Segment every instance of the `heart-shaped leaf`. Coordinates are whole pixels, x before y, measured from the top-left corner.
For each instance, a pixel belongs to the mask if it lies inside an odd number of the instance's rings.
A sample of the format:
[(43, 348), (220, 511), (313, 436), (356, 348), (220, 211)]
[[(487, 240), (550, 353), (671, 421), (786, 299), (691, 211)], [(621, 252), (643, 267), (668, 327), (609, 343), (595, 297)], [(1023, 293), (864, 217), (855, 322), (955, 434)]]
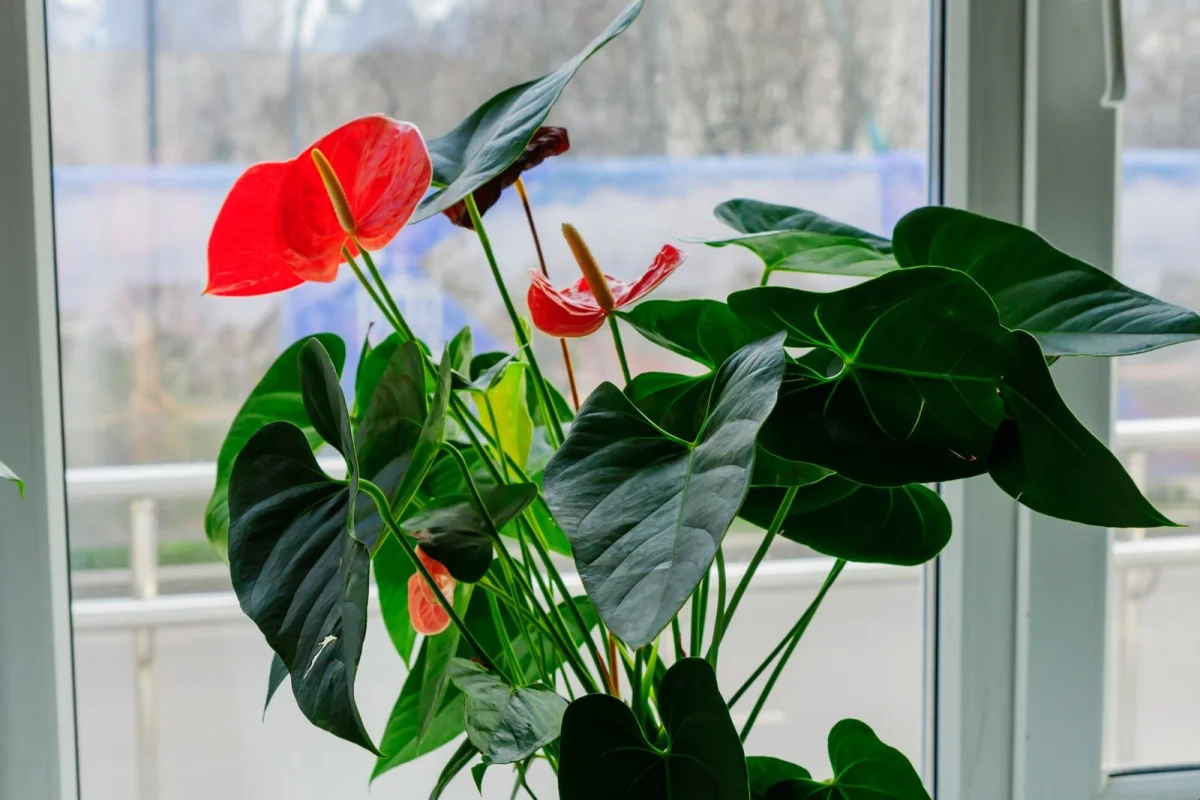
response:
[(780, 783), (791, 780), (806, 780), (811, 778), (811, 774), (804, 768), (776, 758), (768, 757), (751, 756), (746, 758), (751, 800), (764, 800), (771, 788)]
[[(783, 536), (827, 555), (855, 562), (913, 565), (925, 563), (937, 555), (949, 541), (952, 529), (950, 515), (939, 495), (923, 485), (880, 488), (862, 486), (835, 474), (798, 489), (781, 531)], [(764, 528), (769, 526), (786, 492), (777, 488), (752, 488), (738, 516)]]
[(517, 687), (492, 674), (474, 662), (459, 658), (450, 663), (449, 675), (454, 684), (465, 696), (464, 722), (468, 737), (488, 763), (506, 764), (524, 760), (559, 737), (562, 718), (568, 702), (552, 690), (544, 687)]
[(1151, 505), (1115, 457), (1071, 412), (1057, 392), (1037, 342), (1030, 334), (1014, 333), (1021, 357), (1015, 359), (1000, 388), (1012, 419), (1002, 425), (988, 458), (990, 474), (999, 487), (1031, 509), (1047, 515), (1104, 527), (1150, 527), (1174, 525)]
[(898, 270), (842, 291), (819, 293), (779, 287), (763, 287), (735, 293), (728, 298), (731, 309), (757, 331), (787, 329), (789, 346), (814, 347), (833, 357), (820, 374), (788, 381), (762, 438), (765, 448), (791, 461), (815, 463), (863, 484), (887, 486), (934, 482), (971, 476), (986, 471), (986, 456), (1006, 409), (997, 389), (1009, 358), (1011, 334), (1001, 326), (990, 298), (968, 276), (950, 269), (930, 268)]
[(743, 234), (752, 234), (779, 231), (804, 231), (840, 237), (859, 239), (882, 253), (892, 253), (892, 243), (887, 239), (851, 225), (837, 221), (813, 211), (795, 207), (764, 202), (750, 199), (739, 198), (727, 201), (715, 207), (714, 215), (722, 222)]
[(434, 169), (433, 182), (443, 187), (425, 198), (412, 217), (413, 223), (446, 210), (498, 175), (521, 155), (575, 73), (589, 57), (625, 30), (641, 12), (644, 0), (634, 0), (594, 39), (570, 60), (553, 72), (538, 79), (506, 89), (488, 100), (451, 131), (427, 142)]
[[(387, 771), (437, 749), (464, 732), (464, 695), (451, 683), (446, 687), (433, 720), (427, 727), (424, 737), (419, 735), (421, 724), (419, 705), (422, 694), (428, 692), (426, 662), (429, 639), (418, 648), (418, 654), (389, 718), (380, 746), (388, 755), (378, 760), (372, 775), (372, 780)], [(514, 651), (524, 670), (524, 680), (532, 682), (541, 675), (534, 661), (534, 653), (542, 653), (546, 658), (546, 669), (552, 672), (560, 666), (563, 654), (544, 632), (536, 629), (537, 641), (532, 645), (525, 637), (525, 630), (501, 604), (501, 615), (510, 634)], [(502, 646), (491, 613), (486, 590), (476, 587), (463, 620), (482, 647), (489, 653), (500, 652)], [(589, 629), (598, 624), (600, 618), (584, 596), (572, 599)], [(563, 603), (560, 607), (576, 646), (581, 646), (587, 634), (580, 631)], [(456, 656), (467, 659), (475, 655), (469, 644), (459, 641)]]
[(927, 207), (908, 213), (895, 228), (896, 258), (902, 266), (938, 265), (965, 271), (992, 296), (1004, 326), (1026, 331), (1036, 336), (1046, 356), (1072, 355), (1117, 356), (1146, 351), (1200, 338), (1200, 316), (1189, 310), (1162, 301), (1125, 286), (1110, 275), (1053, 247), (1047, 240), (1025, 228), (956, 209), (941, 207)]
[(235, 459), (252, 435), (270, 422), (280, 421), (289, 422), (302, 430), (315, 448), (322, 443), (310, 424), (303, 405), (297, 368), (300, 349), (313, 337), (320, 341), (332, 359), (336, 373), (340, 375), (345, 361), (346, 345), (337, 335), (325, 333), (302, 339), (292, 344), (275, 360), (246, 399), (233, 420), (218, 454), (216, 482), (205, 512), (205, 528), (207, 537), (222, 555), (226, 556), (230, 519), (228, 501), (229, 481)]
[[(360, 464), (385, 493), (401, 495), (405, 484), (420, 484), (429, 461), (418, 455), (431, 428), (441, 430), (433, 411), (415, 432), (411, 404), (413, 344), (398, 350), (376, 393), (359, 431), (363, 456), (360, 460), (334, 364), (318, 339), (310, 339), (298, 352), (299, 381), (305, 410), (314, 430), (344, 455), (348, 479), (338, 482), (322, 472), (315, 459), (311, 442), (301, 429), (287, 422), (273, 422), (256, 433), (237, 456), (229, 483), (231, 579), (243, 610), (254, 621), (286, 666), (300, 710), (316, 725), (377, 753), (363, 726), (353, 695), (354, 679), (365, 633), (370, 554), (378, 540), (382, 523), (372, 503), (358, 503)], [(444, 411), (448, 386), (448, 369), (435, 408)]]
[[(977, 475), (989, 469), (994, 451), (1002, 458), (1001, 470), (994, 475), (1000, 487), (1034, 510), (1079, 522), (1116, 527), (1153, 527), (1171, 524), (1148, 503), (1117, 461), (1070, 413), (1055, 390), (1043, 355), (1031, 335), (1002, 328), (989, 296), (967, 274), (939, 267), (913, 267), (837, 292), (821, 294), (770, 286), (731, 295), (730, 306), (746, 323), (764, 330), (785, 327), (788, 346), (815, 347), (828, 363), (805, 356), (803, 366), (809, 373), (786, 383), (776, 410), (764, 427), (764, 445), (782, 458), (824, 466), (855, 482), (884, 487), (936, 482)], [(1003, 442), (996, 436), (1004, 424)]]
[[(427, 554), (444, 565), (457, 580), (469, 583), (478, 582), (487, 572), (493, 560), (493, 542), (488, 521), (479, 510), (471, 496), (455, 495), (441, 498), (408, 516), (402, 522), (403, 529), (412, 533)], [(499, 530), (532, 503), (539, 490), (533, 483), (517, 483), (482, 488), (481, 493), (488, 515)]]
[(736, 351), (760, 338), (732, 312), (725, 303), (708, 299), (694, 299), (682, 301), (651, 300), (639, 304), (628, 311), (619, 310), (614, 312), (649, 340), (673, 352), (696, 361), (711, 369), (716, 369)]
[(828, 736), (828, 750), (835, 777), (824, 783), (802, 778), (783, 779), (765, 793), (766, 800), (884, 800), (931, 800), (916, 771), (902, 753), (880, 741), (870, 727), (858, 720), (846, 719), (836, 724)]
[(0, 462), (0, 480), (4, 480), (15, 484), (19, 493), (23, 498), (25, 487), (24, 482), (8, 467), (2, 462)]
[(869, 243), (861, 239), (802, 230), (784, 230), (700, 241), (710, 247), (720, 248), (732, 245), (750, 250), (762, 260), (766, 274), (782, 271), (827, 274), (854, 277), (875, 277), (897, 268), (896, 260), (889, 254), (881, 252)]
[(570, 704), (563, 719), (558, 782), (561, 800), (661, 800), (665, 798), (686, 798), (690, 800), (749, 800), (748, 774), (741, 743), (719, 690), (712, 667), (703, 659), (685, 657), (669, 668), (659, 687), (657, 704), (666, 730), (665, 750), (650, 744), (630, 709), (622, 701), (607, 695), (586, 695)]
[(655, 425), (613, 384), (604, 383), (586, 400), (565, 441), (546, 469), (544, 484), (547, 503), (571, 543), (585, 589), (609, 628), (634, 648), (648, 644), (667, 625), (706, 572), (749, 487), (758, 430), (775, 404), (783, 371), (782, 334), (776, 334), (739, 350), (723, 365), (714, 382), (711, 405), (701, 434), (691, 442), (670, 435)]

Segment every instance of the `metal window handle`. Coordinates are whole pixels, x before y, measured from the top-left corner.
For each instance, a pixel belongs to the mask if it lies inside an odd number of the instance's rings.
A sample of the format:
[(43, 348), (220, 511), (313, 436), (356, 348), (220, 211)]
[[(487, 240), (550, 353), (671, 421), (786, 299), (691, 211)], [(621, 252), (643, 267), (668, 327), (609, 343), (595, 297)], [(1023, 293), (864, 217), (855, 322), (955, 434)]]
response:
[(1123, 103), (1126, 93), (1126, 75), (1123, 18), (1123, 0), (1101, 0), (1103, 16), (1103, 30), (1105, 42), (1106, 88), (1100, 103), (1106, 107), (1115, 108)]

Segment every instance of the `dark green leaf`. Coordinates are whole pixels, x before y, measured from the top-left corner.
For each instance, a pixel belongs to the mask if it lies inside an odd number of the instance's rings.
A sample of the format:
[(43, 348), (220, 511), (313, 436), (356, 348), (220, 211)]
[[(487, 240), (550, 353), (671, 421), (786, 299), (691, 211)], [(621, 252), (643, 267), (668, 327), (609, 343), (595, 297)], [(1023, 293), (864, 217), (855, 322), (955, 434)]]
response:
[(289, 423), (276, 421), (256, 432), (237, 457), (231, 476), (229, 498), (231, 517), (229, 552), (232, 582), (243, 610), (258, 626), (271, 646), (287, 666), (294, 694), (301, 710), (315, 726), (376, 752), (361, 720), (353, 694), (354, 678), (365, 632), (370, 557), (366, 546), (350, 535), (355, 498), (349, 487), (326, 476), (318, 466), (304, 432)]
[(25, 485), (23, 481), (8, 467), (2, 462), (0, 462), (0, 480), (4, 480), (15, 484), (20, 495), (24, 498)]
[(904, 755), (897, 750), (881, 742), (867, 725), (857, 720), (847, 719), (836, 724), (829, 734), (828, 749), (835, 777), (825, 783), (802, 778), (780, 781), (766, 795), (767, 800), (931, 800), (917, 773)]
[(445, 420), (451, 393), (451, 376), (450, 359), (443, 353), (436, 381), (433, 398), (429, 405), (426, 418), (412, 448), (403, 478), (392, 497), (392, 511), (402, 518), (412, 499), (416, 496), (433, 466), (441, 449), (445, 428)]
[(438, 800), (448, 787), (450, 783), (479, 753), (478, 749), (468, 740), (463, 741), (444, 767), (430, 796), (430, 800)]
[(743, 234), (749, 234), (793, 230), (860, 239), (882, 253), (892, 253), (892, 243), (887, 239), (851, 225), (837, 221), (810, 210), (740, 198), (724, 202), (714, 209), (714, 215), (722, 222)]
[(287, 666), (277, 652), (273, 654), (269, 672), (268, 688), (264, 704), (263, 713), (264, 717), (273, 697), (282, 683), (288, 676)]
[(469, 739), (482, 754), (486, 762), (505, 764), (523, 760), (558, 738), (563, 714), (568, 703), (551, 689), (540, 687), (515, 687), (467, 659), (455, 659), (450, 666), (450, 677), (454, 684), (465, 696), (464, 721)]
[(568, 83), (582, 64), (594, 53), (626, 29), (642, 10), (643, 0), (633, 0), (604, 31), (573, 58), (553, 72), (536, 80), (508, 88), (487, 101), (450, 132), (430, 140), (428, 144), (434, 168), (434, 183), (444, 187), (425, 198), (412, 217), (413, 223), (446, 210), (498, 175), (521, 155)]
[[(950, 540), (952, 526), (948, 511), (937, 493), (922, 485), (882, 488), (861, 486), (836, 474), (802, 487), (796, 495), (781, 532), (785, 537), (830, 556), (856, 562), (914, 565), (924, 563), (936, 556)], [(783, 488), (752, 488), (738, 515), (763, 528), (769, 526), (785, 493)]]
[(658, 690), (658, 708), (666, 729), (665, 750), (650, 744), (631, 711), (622, 701), (607, 695), (586, 695), (570, 704), (563, 719), (559, 773), (560, 800), (662, 800), (669, 797), (691, 800), (749, 800), (748, 773), (742, 747), (710, 665), (704, 659), (688, 658), (679, 660), (667, 672)]
[[(438, 499), (407, 517), (402, 523), (404, 530), (412, 533), (426, 553), (443, 564), (457, 580), (472, 583), (478, 582), (487, 572), (493, 560), (493, 543), (488, 522), (469, 496), (455, 495)], [(489, 515), (498, 531), (527, 507), (537, 496), (537, 485), (530, 483), (517, 483), (482, 488), (481, 493)]]
[(782, 335), (777, 334), (740, 350), (725, 363), (715, 379), (711, 408), (701, 436), (691, 443), (672, 437), (653, 424), (612, 384), (603, 384), (587, 399), (563, 445), (547, 467), (545, 477), (545, 499), (571, 543), (585, 588), (606, 624), (631, 647), (648, 644), (667, 625), (706, 572), (748, 489), (758, 430), (774, 406), (783, 372)]
[(802, 780), (811, 778), (811, 774), (804, 768), (776, 758), (752, 756), (746, 759), (748, 774), (751, 800), (764, 800), (767, 794), (776, 784), (790, 780)]
[(1185, 308), (1169, 304), (1125, 286), (1106, 273), (1053, 247), (1040, 235), (1021, 227), (952, 208), (928, 207), (911, 212), (899, 222), (895, 230), (896, 256), (902, 266), (936, 265), (964, 270), (992, 296), (1005, 327), (1023, 330), (1036, 336), (1046, 356), (1069, 355), (1116, 356), (1141, 352), (1200, 338), (1200, 316)]
[(354, 436), (340, 382), (340, 371), (335, 365), (327, 350), (317, 338), (309, 338), (299, 350), (298, 360), (301, 394), (304, 407), (309, 420), (320, 438), (339, 451), (346, 460), (348, 472), (352, 480), (357, 471), (357, 457), (354, 445)]
[(779, 287), (763, 287), (731, 294), (729, 305), (748, 325), (762, 331), (786, 329), (788, 346), (818, 348), (833, 355), (822, 376), (789, 375), (774, 414), (764, 427), (762, 446), (786, 460), (816, 464), (868, 485), (890, 486), (951, 480), (984, 472), (988, 450), (1006, 411), (997, 390), (1011, 350), (1011, 333), (1000, 326), (992, 300), (967, 275), (952, 270), (931, 267), (896, 271), (838, 292), (818, 293)]
[(760, 487), (780, 487), (807, 486), (824, 480), (835, 473), (828, 469), (811, 463), (786, 459), (761, 446), (758, 449), (751, 486)]
[(481, 763), (481, 764), (473, 766), (471, 770), (472, 776), (478, 791), (482, 797), (483, 780), (489, 765), (486, 763)]
[(860, 239), (799, 230), (785, 230), (703, 241), (708, 246), (718, 248), (734, 245), (750, 250), (761, 259), (767, 272), (784, 271), (827, 274), (854, 277), (875, 277), (897, 268), (896, 262), (890, 254), (881, 252), (866, 241)]
[(701, 432), (707, 412), (714, 377), (712, 373), (696, 377), (669, 373), (649, 372), (636, 375), (625, 391), (626, 397), (635, 404), (642, 413), (656, 425), (674, 436), (690, 441), (695, 440)]
[(1036, 340), (1027, 333), (1016, 333), (1019, 352), (1000, 389), (1013, 420), (1002, 424), (988, 459), (991, 476), (1002, 489), (1033, 510), (1055, 517), (1106, 527), (1153, 527), (1174, 525), (1148, 502), (1114, 455), (1075, 418), (1057, 392)]
[(641, 303), (630, 310), (614, 312), (652, 342), (713, 369), (717, 368), (736, 351), (760, 338), (732, 312), (725, 303), (708, 299), (679, 300), (652, 300)]
[(340, 373), (345, 360), (345, 344), (335, 334), (319, 334), (296, 341), (275, 360), (244, 402), (233, 421), (218, 454), (216, 483), (205, 512), (205, 528), (208, 538), (222, 555), (226, 555), (229, 526), (228, 492), (230, 475), (235, 459), (252, 435), (268, 423), (276, 421), (290, 422), (302, 430), (315, 448), (322, 443), (312, 427), (304, 410), (297, 367), (299, 351), (312, 337), (318, 339), (332, 358), (336, 372)]

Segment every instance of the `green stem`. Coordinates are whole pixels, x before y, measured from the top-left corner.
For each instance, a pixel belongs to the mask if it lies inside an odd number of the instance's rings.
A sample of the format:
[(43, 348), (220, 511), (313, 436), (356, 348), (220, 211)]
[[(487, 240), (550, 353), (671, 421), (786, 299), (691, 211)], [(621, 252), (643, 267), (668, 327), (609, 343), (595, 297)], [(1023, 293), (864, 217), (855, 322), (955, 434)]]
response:
[(764, 537), (748, 565), (745, 573), (739, 582), (724, 614), (718, 616), (717, 627), (709, 654), (715, 666), (716, 652), (724, 635), (756, 571), (764, 559), (773, 541), (781, 530), (800, 487), (789, 487)]
[(675, 660), (677, 661), (687, 656), (684, 647), (681, 626), (677, 616), (672, 618), (671, 622), (672, 634), (675, 652)]
[(715, 616), (713, 638), (707, 657), (711, 665), (716, 668), (719, 652), (719, 647), (723, 634), (723, 624), (726, 608), (727, 580), (725, 561), (722, 548), (718, 547), (716, 554), (716, 560), (718, 580), (718, 596)]
[(691, 635), (690, 650), (693, 655), (697, 655), (701, 653), (703, 646), (704, 627), (706, 623), (710, 573), (706, 572), (693, 595), (691, 627)]
[(396, 329), (409, 340), (415, 341), (415, 336), (404, 318), (400, 309), (368, 251), (358, 245), (360, 253), (367, 268), (375, 282), (380, 294), (396, 319)]
[[(524, 678), (523, 672), (512, 645), (503, 616), (500, 611), (495, 595), (487, 593), (489, 607), (505, 657), (513, 674)], [(538, 671), (544, 675), (544, 665)]]
[(644, 699), (642, 689), (643, 679), (644, 659), (642, 649), (638, 648), (634, 653), (634, 664), (631, 673), (631, 700), (633, 714), (639, 725), (644, 727)]
[(534, 376), (542, 413), (548, 432), (552, 434), (549, 438), (552, 448), (556, 449), (563, 442), (563, 432), (550, 395), (544, 375), (539, 365), (531, 343), (505, 284), (476, 204), (472, 195), (466, 195), (465, 204), (473, 225), (490, 267), (496, 284), (514, 329), (517, 340), (524, 352)]
[(760, 287), (768, 285), (769, 281), (772, 271), (770, 267), (766, 267), (764, 270), (759, 283)]
[(613, 338), (615, 347), (624, 379), (627, 386), (632, 382), (632, 376), (629, 368), (623, 343), (619, 330), (617, 317), (611, 313), (607, 315), (607, 319)]
[[(751, 730), (774, 686), (830, 588), (846, 565), (846, 560), (838, 559), (834, 564), (817, 594), (797, 623), (789, 633), (787, 645), (774, 670), (768, 680), (740, 734), (741, 741), (745, 742)], [(730, 703), (730, 707), (736, 700), (740, 693)]]
[(413, 546), (407, 539), (396, 523), (391, 513), (389, 500), (381, 489), (370, 481), (359, 480), (359, 489), (373, 499), (381, 518), (389, 530), (404, 549), (440, 604), (446, 612), (486, 669), (493, 671), (507, 679), (507, 675), (497, 667), (447, 599), (438, 587), (435, 580), (418, 556)]

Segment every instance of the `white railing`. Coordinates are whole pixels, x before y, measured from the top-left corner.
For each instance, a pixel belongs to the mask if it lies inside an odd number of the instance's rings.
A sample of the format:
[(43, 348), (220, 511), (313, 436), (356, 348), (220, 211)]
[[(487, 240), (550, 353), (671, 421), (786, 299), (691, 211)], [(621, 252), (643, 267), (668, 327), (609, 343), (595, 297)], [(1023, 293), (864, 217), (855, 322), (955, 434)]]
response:
[[(68, 469), (66, 477), (69, 500), (126, 500), (130, 509), (130, 597), (75, 600), (72, 605), (74, 626), (78, 632), (116, 629), (133, 630), (137, 676), (137, 745), (140, 800), (157, 800), (157, 707), (154, 640), (157, 627), (244, 621), (232, 591), (160, 595), (158, 563), (158, 505), (165, 500), (206, 498), (215, 480), (215, 463), (174, 464)], [(1140, 604), (1153, 582), (1153, 571), (1168, 565), (1200, 564), (1200, 534), (1147, 539), (1144, 531), (1134, 531), (1130, 540), (1115, 542), (1113, 549), (1113, 654), (1116, 662), (1112, 674), (1120, 701), (1113, 712), (1121, 723), (1110, 726), (1119, 738), (1111, 745), (1119, 759), (1128, 764), (1134, 757), (1132, 738), (1119, 733), (1135, 726), (1125, 723), (1135, 718)], [(1191, 418), (1119, 421), (1116, 426), (1116, 446), (1138, 486), (1147, 486), (1147, 454), (1155, 451), (1200, 449), (1200, 417)], [(820, 584), (833, 559), (816, 557), (767, 561), (760, 569), (756, 586)], [(843, 582), (920, 581), (921, 569), (852, 563), (845, 570)], [(345, 469), (339, 461), (322, 460), (322, 466), (332, 474)], [(731, 578), (739, 578), (745, 565), (731, 565)], [(568, 585), (578, 589), (577, 576), (568, 576)], [(372, 611), (378, 611), (377, 598), (372, 592)]]

